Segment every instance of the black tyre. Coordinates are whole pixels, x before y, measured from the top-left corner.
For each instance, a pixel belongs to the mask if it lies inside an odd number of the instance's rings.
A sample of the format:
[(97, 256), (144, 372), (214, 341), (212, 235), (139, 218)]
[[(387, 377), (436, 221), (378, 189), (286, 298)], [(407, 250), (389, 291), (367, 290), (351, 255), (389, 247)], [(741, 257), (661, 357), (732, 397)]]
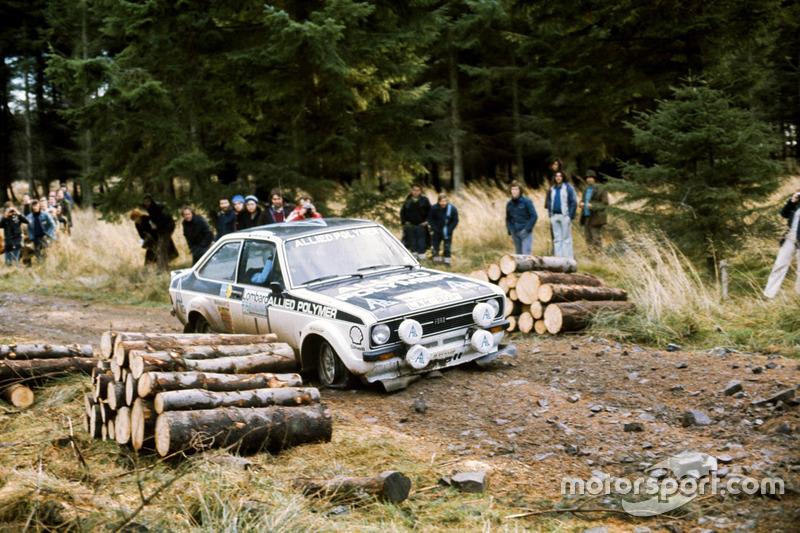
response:
[(212, 333), (214, 332), (211, 326), (207, 320), (201, 315), (197, 315), (195, 319), (185, 325), (184, 333)]
[(329, 388), (340, 389), (347, 388), (353, 381), (352, 375), (342, 362), (338, 355), (327, 341), (323, 341), (319, 347), (317, 364), (318, 368), (318, 375), (321, 382), (325, 387)]

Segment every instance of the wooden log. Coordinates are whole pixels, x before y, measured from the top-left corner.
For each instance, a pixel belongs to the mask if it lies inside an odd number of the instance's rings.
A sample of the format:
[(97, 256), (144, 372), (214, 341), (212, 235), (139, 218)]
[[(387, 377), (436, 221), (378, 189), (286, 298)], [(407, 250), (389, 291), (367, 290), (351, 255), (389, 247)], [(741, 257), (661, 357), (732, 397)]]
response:
[(546, 256), (518, 255), (508, 254), (501, 257), (499, 266), (503, 274), (508, 274), (514, 272), (521, 272), (539, 270), (558, 272), (577, 272), (577, 264), (575, 260), (567, 258)]
[(112, 417), (111, 419), (107, 420), (105, 424), (106, 428), (106, 432), (104, 440), (116, 440), (116, 425), (115, 421)]
[(487, 276), (490, 282), (496, 282), (502, 277), (502, 272), (499, 265), (495, 263), (491, 263), (487, 268)]
[(509, 288), (508, 299), (510, 299), (513, 301), (518, 301), (518, 298), (516, 288), (511, 288), (510, 290)]
[(108, 438), (108, 429), (106, 423), (102, 423), (100, 426), (101, 432), (101, 440), (105, 442)]
[(338, 477), (328, 480), (319, 479), (301, 478), (293, 480), (292, 485), (307, 495), (333, 497), (349, 496), (363, 492), (376, 497), (381, 500), (399, 503), (407, 499), (411, 488), (411, 482), (408, 477), (398, 471), (386, 471), (377, 476), (353, 478), (349, 477)]
[(518, 276), (516, 273), (512, 272), (507, 274), (506, 275), (505, 277), (509, 290), (516, 288), (516, 287), (518, 280)]
[(579, 285), (598, 287), (605, 286), (605, 281), (598, 277), (589, 274), (567, 273), (539, 271), (537, 272), (531, 272), (532, 276), (530, 290), (536, 291), (537, 295), (540, 286), (544, 284)]
[(212, 448), (231, 447), (242, 454), (264, 450), (274, 452), (296, 445), (315, 442), (329, 442), (332, 434), (332, 420), (330, 410), (323, 403), (308, 406), (286, 407), (242, 408), (232, 407), (193, 411), (168, 411), (158, 416), (155, 431), (156, 450), (162, 457), (177, 452), (189, 452)]
[(533, 272), (524, 272), (518, 277), (516, 289), (518, 300), (524, 304), (530, 304), (538, 299), (538, 293), (539, 285), (538, 280)]
[(277, 341), (277, 336), (273, 334), (252, 335), (242, 334), (168, 334), (146, 333), (118, 332), (114, 347), (114, 357), (121, 366), (125, 366), (127, 350), (135, 349), (140, 350), (148, 348), (152, 351), (166, 351), (179, 347), (207, 345), (212, 346), (260, 344), (265, 343), (273, 343)]
[(515, 306), (519, 302), (516, 302), (508, 297), (506, 297), (505, 308), (505, 309), (504, 313), (506, 317), (516, 313), (514, 313)]
[(20, 360), (0, 360), (0, 385), (4, 382), (19, 382), (37, 378), (44, 378), (80, 372), (90, 376), (96, 360), (85, 357), (71, 357), (67, 358)]
[(56, 359), (82, 357), (87, 358), (93, 358), (93, 349), (91, 345), (80, 345), (76, 344), (68, 345), (58, 345), (40, 344), (24, 345), (10, 344), (8, 345), (0, 345), (0, 359), (19, 360), (46, 359)]
[(175, 356), (180, 356), (186, 359), (211, 359), (223, 357), (252, 355), (262, 353), (268, 353), (277, 350), (285, 350), (286, 345), (281, 343), (258, 343), (260, 344), (221, 346), (216, 346), (212, 345), (204, 346), (190, 346), (173, 348), (169, 353)]
[(15, 383), (1, 389), (0, 392), (0, 397), (15, 407), (23, 409), (30, 407), (34, 403), (35, 396), (32, 390), (28, 387), (19, 383)]
[(116, 411), (120, 408), (125, 405), (125, 383), (115, 381), (111, 381), (107, 386), (106, 400), (110, 409)]
[(508, 316), (505, 318), (509, 321), (509, 325), (506, 329), (507, 332), (512, 332), (516, 331), (517, 327), (517, 316), (511, 315), (512, 316)]
[(569, 302), (582, 300), (593, 301), (623, 301), (627, 300), (627, 293), (624, 289), (607, 287), (594, 287), (575, 285), (563, 285), (545, 284), (540, 286), (539, 291), (539, 300), (544, 303), (559, 302)]
[(542, 319), (544, 307), (540, 301), (535, 301), (531, 303), (528, 310), (531, 314), (534, 319), (538, 320)]
[(296, 387), (302, 386), (302, 380), (299, 374), (279, 374), (267, 373), (234, 375), (230, 374), (191, 372), (177, 372), (173, 373), (153, 372), (147, 372), (139, 378), (137, 386), (138, 396), (146, 398), (151, 397), (160, 392), (185, 389), (201, 389), (221, 392), (228, 391), (249, 390), (265, 388)]
[(483, 281), (488, 282), (489, 282), (489, 278), (486, 271), (484, 270), (475, 270), (471, 272), (470, 271), (469, 277)]
[(166, 411), (214, 409), (220, 407), (256, 407), (309, 405), (320, 401), (320, 394), (317, 388), (266, 388), (242, 391), (218, 392), (199, 389), (178, 390), (162, 392), (156, 395), (154, 405), (156, 413), (160, 414)]
[(94, 396), (97, 401), (103, 400), (107, 400), (108, 386), (109, 384), (115, 382), (113, 374), (109, 373), (107, 374), (103, 374), (97, 375), (94, 381)]
[(523, 333), (529, 333), (533, 328), (534, 324), (534, 320), (532, 316), (529, 312), (524, 312), (520, 314), (518, 319), (517, 324), (519, 331)]
[(152, 400), (143, 398), (136, 398), (131, 411), (131, 444), (135, 450), (139, 450), (145, 447), (154, 448), (155, 425), (157, 417)]
[(111, 359), (111, 372), (113, 377), (115, 381), (121, 381), (124, 367), (117, 362), (116, 359)]
[(228, 374), (247, 374), (269, 372), (284, 372), (298, 369), (293, 349), (288, 344), (276, 343), (273, 352), (241, 356), (223, 357), (212, 359), (201, 359), (197, 360), (174, 356), (166, 352), (147, 352), (135, 351), (131, 352), (130, 363), (130, 371), (137, 380), (146, 372), (176, 372), (189, 371), (208, 372)]
[(103, 423), (107, 423), (107, 421), (115, 416), (113, 410), (111, 410), (106, 401), (101, 401), (97, 403), (100, 407), (100, 418)]
[(101, 416), (100, 409), (100, 405), (92, 400), (89, 404), (90, 408), (88, 413), (89, 417), (89, 428), (88, 432), (91, 437), (97, 439), (102, 438), (102, 427), (104, 427)]
[(600, 311), (607, 311), (627, 313), (635, 310), (635, 304), (631, 302), (613, 301), (581, 301), (568, 303), (551, 303), (544, 310), (544, 321), (548, 332), (554, 334), (564, 331), (574, 331), (585, 327), (593, 316)]
[(128, 444), (131, 439), (131, 409), (126, 406), (122, 406), (117, 410), (115, 420), (114, 418), (115, 428), (115, 434), (116, 442), (121, 445)]
[(105, 360), (110, 360), (113, 356), (115, 339), (116, 341), (117, 332), (113, 331), (106, 331), (102, 333), (100, 343), (100, 354), (101, 358)]
[(111, 373), (110, 365), (109, 361), (98, 360), (97, 364), (96, 364), (92, 370), (92, 377), (93, 383), (98, 375), (109, 374)]
[(138, 395), (137, 385), (139, 381), (134, 377), (132, 373), (129, 373), (126, 378), (125, 391), (125, 404), (130, 407), (132, 407), (135, 400)]
[(508, 284), (508, 278), (504, 276), (498, 280), (497, 285), (502, 289), (505, 294), (508, 294), (510, 288)]
[(539, 319), (541, 320), (536, 320), (534, 324), (534, 332), (540, 335), (543, 335), (547, 333), (547, 329), (544, 319)]

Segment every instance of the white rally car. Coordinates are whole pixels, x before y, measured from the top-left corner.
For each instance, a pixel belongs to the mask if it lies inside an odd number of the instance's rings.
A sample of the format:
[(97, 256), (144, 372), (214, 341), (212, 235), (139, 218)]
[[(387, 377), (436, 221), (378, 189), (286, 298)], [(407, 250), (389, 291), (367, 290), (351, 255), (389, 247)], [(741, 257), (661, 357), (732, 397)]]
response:
[(379, 223), (350, 219), (314, 219), (306, 221), (268, 225), (228, 234), (217, 241), (191, 269), (173, 271), (169, 292), (174, 314), (184, 325), (187, 332), (275, 333), (281, 341), (293, 346), (301, 371), (317, 369), (320, 380), (326, 387), (347, 387), (354, 376), (367, 383), (381, 382), (388, 391), (404, 388), (423, 373), (472, 361), (481, 364), (492, 360), (502, 353), (516, 354), (515, 347), (500, 344), (508, 323), (504, 315), (505, 297), (500, 287), (457, 274), (423, 268), (396, 238)]

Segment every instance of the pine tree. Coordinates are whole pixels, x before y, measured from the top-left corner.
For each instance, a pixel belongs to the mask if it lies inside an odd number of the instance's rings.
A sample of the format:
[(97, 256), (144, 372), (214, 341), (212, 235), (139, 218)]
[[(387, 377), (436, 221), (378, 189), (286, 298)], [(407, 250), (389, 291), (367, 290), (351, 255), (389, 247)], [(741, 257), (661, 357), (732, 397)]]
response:
[(611, 179), (608, 188), (625, 194), (617, 206), (629, 206), (624, 214), (633, 219), (647, 222), (660, 229), (677, 242), (684, 251), (693, 257), (718, 258), (743, 237), (748, 224), (748, 217), (754, 213), (757, 202), (765, 200), (776, 188), (781, 165), (772, 158), (777, 147), (777, 136), (773, 129), (753, 116), (750, 111), (732, 106), (730, 97), (703, 84), (690, 84), (673, 90), (673, 98), (659, 102), (656, 111), (639, 113), (637, 121), (628, 125), (632, 132), (635, 146), (653, 159), (649, 162), (621, 161), (621, 170), (626, 179)]

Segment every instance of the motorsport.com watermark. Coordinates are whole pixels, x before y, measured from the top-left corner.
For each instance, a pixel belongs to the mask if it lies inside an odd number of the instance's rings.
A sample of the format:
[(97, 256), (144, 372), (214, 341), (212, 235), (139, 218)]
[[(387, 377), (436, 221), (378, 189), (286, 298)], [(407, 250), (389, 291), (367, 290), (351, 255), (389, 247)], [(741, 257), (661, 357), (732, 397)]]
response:
[(683, 452), (648, 468), (648, 473), (662, 468), (672, 475), (658, 479), (648, 475), (632, 480), (626, 478), (600, 477), (595, 476), (586, 480), (568, 477), (561, 480), (561, 495), (597, 496), (610, 495), (631, 496), (633, 501), (623, 499), (622, 506), (625, 511), (634, 516), (652, 516), (662, 514), (682, 506), (700, 496), (709, 495), (784, 495), (785, 485), (783, 478), (767, 477), (760, 479), (735, 475), (722, 478), (716, 475), (717, 461), (715, 457), (702, 453)]

